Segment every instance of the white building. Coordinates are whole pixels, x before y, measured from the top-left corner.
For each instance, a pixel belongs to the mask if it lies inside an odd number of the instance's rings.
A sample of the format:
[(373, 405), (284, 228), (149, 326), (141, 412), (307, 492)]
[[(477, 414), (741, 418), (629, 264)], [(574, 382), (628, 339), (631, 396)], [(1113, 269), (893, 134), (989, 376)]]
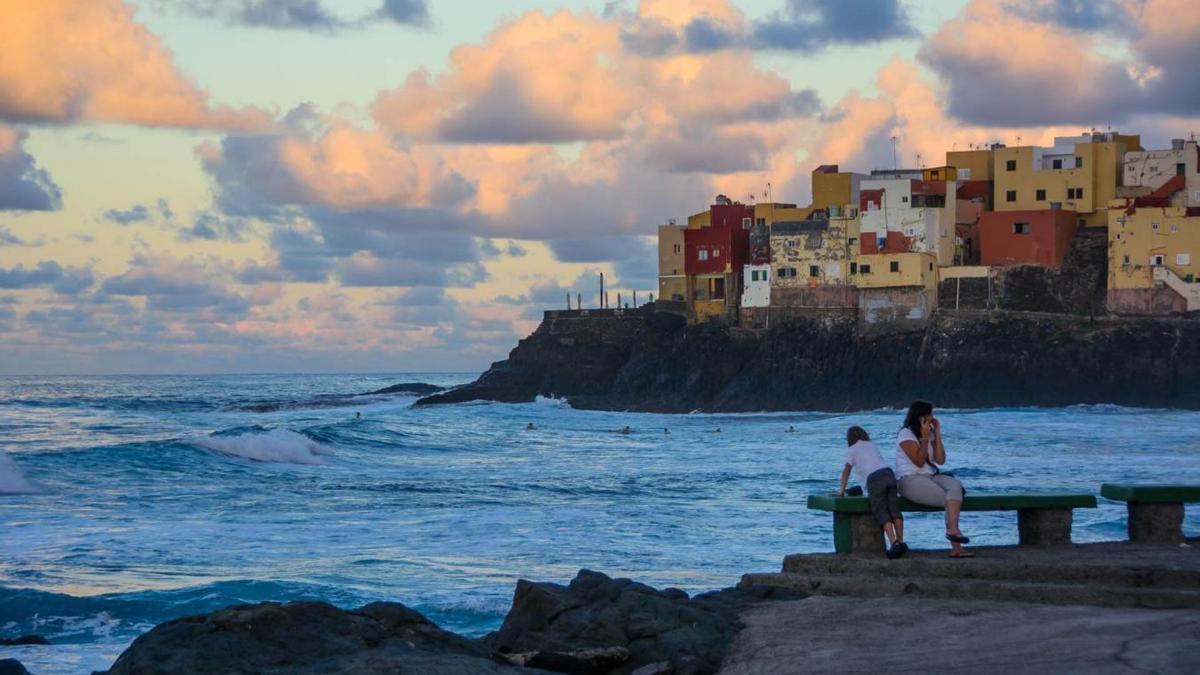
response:
[(880, 197), (866, 197), (865, 209), (861, 211), (861, 237), (867, 238), (872, 232), (880, 242), (885, 241), (889, 232), (902, 234), (912, 241), (910, 251), (929, 252), (937, 256), (939, 266), (953, 265), (957, 203), (954, 197), (956, 183), (943, 181), (930, 182), (911, 179), (887, 177), (862, 180), (861, 191), (880, 191)]
[(771, 267), (768, 263), (759, 265), (744, 265), (744, 287), (741, 303), (741, 307), (768, 307), (770, 303), (771, 277)]

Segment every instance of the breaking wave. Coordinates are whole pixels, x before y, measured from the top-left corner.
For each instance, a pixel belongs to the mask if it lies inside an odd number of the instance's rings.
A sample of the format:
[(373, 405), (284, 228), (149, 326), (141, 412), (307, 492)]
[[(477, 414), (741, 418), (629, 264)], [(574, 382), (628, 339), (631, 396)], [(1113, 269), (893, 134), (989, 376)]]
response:
[(328, 463), (326, 457), (332, 453), (328, 447), (300, 433), (283, 428), (267, 429), (255, 426), (227, 432), (220, 432), (195, 442), (198, 446), (223, 455), (248, 459), (256, 462), (320, 465)]
[(19, 465), (6, 453), (0, 450), (0, 494), (34, 494), (43, 492), (42, 488), (27, 478)]

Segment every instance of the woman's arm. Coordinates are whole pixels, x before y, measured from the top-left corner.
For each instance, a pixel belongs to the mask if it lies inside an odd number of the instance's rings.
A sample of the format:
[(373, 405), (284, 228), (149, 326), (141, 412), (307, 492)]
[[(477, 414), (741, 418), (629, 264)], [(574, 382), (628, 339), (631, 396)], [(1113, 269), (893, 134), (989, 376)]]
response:
[(931, 428), (933, 439), (933, 460), (936, 465), (944, 465), (946, 461), (945, 449), (943, 445), (940, 427), (940, 423), (935, 417), (931, 421)]
[(907, 440), (901, 442), (900, 446), (912, 463), (918, 467), (922, 467), (926, 465), (928, 461), (928, 456), (924, 449), (925, 443), (923, 442), (919, 443), (915, 441)]
[(836, 496), (844, 496), (851, 470), (851, 464), (845, 464), (840, 479), (840, 486)]

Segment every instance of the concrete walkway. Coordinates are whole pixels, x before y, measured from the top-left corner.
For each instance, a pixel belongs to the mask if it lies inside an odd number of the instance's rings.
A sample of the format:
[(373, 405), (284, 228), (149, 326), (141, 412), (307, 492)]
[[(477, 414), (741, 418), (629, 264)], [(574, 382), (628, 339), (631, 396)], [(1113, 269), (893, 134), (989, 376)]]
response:
[(1050, 547), (975, 547), (975, 559), (949, 560), (945, 551), (915, 551), (900, 561), (864, 555), (800, 554), (785, 557), (781, 572), (744, 575), (740, 586), (785, 588), (812, 594), (807, 599), (764, 603), (740, 615), (745, 627), (737, 636), (720, 672), (734, 674), (866, 672), (935, 673), (1200, 673), (1200, 541), (1192, 539), (1184, 545), (1142, 545), (1118, 542)]
[(913, 598), (846, 598), (815, 596), (803, 600), (763, 604), (741, 616), (746, 628), (738, 634), (720, 672), (727, 675), (878, 672), (899, 673), (1200, 673), (1200, 611), (1127, 609)]

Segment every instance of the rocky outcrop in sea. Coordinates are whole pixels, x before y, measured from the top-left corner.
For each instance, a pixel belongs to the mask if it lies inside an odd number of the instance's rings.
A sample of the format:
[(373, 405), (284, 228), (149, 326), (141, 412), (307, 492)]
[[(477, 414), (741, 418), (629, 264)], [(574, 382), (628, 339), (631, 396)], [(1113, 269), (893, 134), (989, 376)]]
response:
[(1123, 318), (998, 311), (940, 311), (922, 325), (868, 325), (851, 315), (800, 316), (755, 333), (715, 323), (687, 325), (680, 316), (642, 309), (619, 316), (579, 316), (577, 312), (550, 312), (537, 330), (472, 383), (418, 400), (418, 406), (481, 400), (524, 403), (540, 395), (565, 398), (576, 408), (659, 412), (823, 410), (835, 411), (905, 406), (913, 398), (926, 398), (941, 407), (1055, 406), (1102, 403), (1146, 407), (1200, 408), (1200, 321), (1183, 318)]

